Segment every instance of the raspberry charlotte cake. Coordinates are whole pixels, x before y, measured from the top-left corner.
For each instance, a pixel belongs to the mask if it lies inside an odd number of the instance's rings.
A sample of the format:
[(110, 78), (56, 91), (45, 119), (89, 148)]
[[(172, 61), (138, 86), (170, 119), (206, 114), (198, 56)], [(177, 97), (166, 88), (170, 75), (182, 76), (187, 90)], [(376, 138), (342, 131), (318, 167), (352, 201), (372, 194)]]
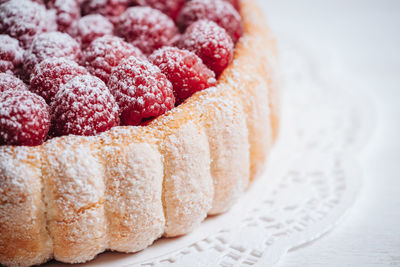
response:
[(105, 250), (124, 252), (141, 251), (162, 236), (171, 237), (182, 235), (194, 230), (207, 216), (222, 213), (228, 210), (258, 174), (277, 134), (278, 106), (274, 68), (276, 51), (274, 42), (253, 0), (242, 1), (204, 0), (102, 0), (49, 0), (41, 1), (19, 0), (2, 0), (0, 4), (0, 140), (0, 264), (14, 266), (25, 266), (39, 264), (54, 259), (68, 263), (86, 262)]

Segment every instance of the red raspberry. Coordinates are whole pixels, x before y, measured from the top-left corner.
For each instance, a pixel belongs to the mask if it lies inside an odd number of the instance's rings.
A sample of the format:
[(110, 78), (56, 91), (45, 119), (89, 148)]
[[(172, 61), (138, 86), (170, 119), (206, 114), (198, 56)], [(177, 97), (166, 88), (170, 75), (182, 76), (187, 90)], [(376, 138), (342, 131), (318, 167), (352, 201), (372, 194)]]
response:
[(233, 8), (231, 4), (222, 0), (194, 0), (186, 3), (178, 16), (177, 23), (181, 31), (185, 30), (189, 25), (198, 20), (205, 19), (213, 21), (226, 30), (229, 35), (231, 36), (232, 40), (236, 43), (238, 39), (242, 36), (243, 32), (243, 27), (239, 13)]
[(175, 103), (172, 85), (165, 75), (160, 72), (159, 68), (146, 61), (143, 61), (134, 57), (131, 57), (122, 61), (120, 65), (113, 70), (108, 83), (108, 87), (118, 103), (121, 111), (121, 123), (125, 125), (138, 125), (144, 121), (160, 115), (173, 108)]
[(21, 80), (15, 76), (11, 74), (5, 73), (0, 73), (0, 93), (3, 92), (10, 90), (14, 90), (21, 91), (28, 90), (28, 89), (25, 83)]
[(144, 6), (149, 6), (152, 8), (157, 9), (161, 11), (170, 17), (174, 20), (176, 20), (177, 16), (178, 16), (179, 12), (185, 3), (185, 0), (167, 0), (169, 1), (161, 0), (133, 0), (132, 2), (137, 5)]
[[(35, 2), (39, 4), (44, 4), (44, 0), (30, 0), (31, 2)], [(0, 0), (0, 4), (6, 3), (7, 2), (11, 0)]]
[(99, 37), (106, 35), (113, 35), (114, 26), (108, 19), (101, 15), (97, 14), (93, 14), (89, 15), (83, 17), (78, 21), (76, 30), (74, 33), (74, 35), (78, 41), (80, 41), (81, 45), (83, 49), (87, 47), (92, 41)]
[(219, 76), (221, 73), (228, 65), (232, 59), (233, 53), (234, 45), (231, 39), (224, 29), (220, 27), (212, 21), (204, 20), (200, 20), (189, 26), (179, 41), (178, 47), (186, 49), (193, 52), (201, 58), (205, 64)]
[(119, 65), (122, 60), (130, 56), (134, 56), (145, 60), (145, 57), (139, 49), (121, 39), (121, 38), (114, 36), (105, 36), (98, 38), (91, 43), (83, 53), (83, 60), (84, 64), (91, 74), (92, 74), (103, 80), (107, 84), (110, 75), (113, 68)]
[(168, 45), (172, 42), (174, 37), (178, 32), (178, 31), (172, 19), (158, 10), (147, 7), (131, 7), (124, 12), (119, 19), (119, 23), (116, 27), (116, 32), (118, 35), (123, 37), (129, 42), (141, 49), (145, 54), (149, 54), (160, 47)]
[(51, 114), (52, 124), (51, 135), (56, 136), (67, 135), (71, 134), (89, 136), (106, 131), (115, 126), (119, 125), (119, 111), (118, 106), (104, 82), (96, 77), (89, 75), (81, 75), (73, 78), (69, 82), (62, 86), (55, 96), (51, 106)]
[(171, 41), (170, 47), (171, 46), (175, 47), (178, 46), (179, 43), (181, 38), (182, 34), (178, 33), (178, 35), (177, 33)]
[(77, 21), (79, 20), (81, 11), (78, 2), (75, 0), (51, 0), (47, 2), (47, 7), (55, 10), (56, 14), (56, 20), (58, 27), (58, 31), (65, 32), (71, 34), (76, 26)]
[(203, 64), (200, 58), (193, 53), (186, 50), (182, 50), (174, 47), (164, 47), (154, 52), (149, 58), (152, 63), (159, 67), (162, 73), (164, 73), (171, 82), (173, 86), (175, 99), (177, 104), (182, 103), (185, 99), (189, 97), (194, 93), (205, 89), (216, 84), (215, 74)]
[(44, 33), (37, 36), (34, 40), (29, 50), (26, 51), (25, 54), (23, 66), (23, 78), (29, 81), (29, 77), (35, 66), (40, 63), (43, 59), (54, 57), (59, 58), (63, 57), (74, 61), (78, 61), (81, 57), (81, 52), (79, 44), (71, 37), (68, 34), (59, 32), (51, 32), (49, 33)]
[(82, 6), (83, 14), (87, 15), (88, 14), (99, 14), (104, 16), (111, 20), (113, 22), (128, 8), (130, 0), (86, 0), (83, 4)]
[(228, 2), (237, 10), (239, 10), (240, 9), (239, 0), (223, 0), (227, 2)]
[(50, 118), (46, 102), (39, 96), (31, 92), (23, 90), (11, 90), (0, 93), (0, 145), (22, 145), (33, 146), (42, 144), (46, 139), (50, 126)]
[(79, 65), (75, 62), (64, 58), (49, 58), (42, 61), (42, 62), (35, 66), (34, 70), (32, 73), (30, 81), (30, 90), (35, 93), (43, 97), (49, 105), (58, 91), (59, 91), (60, 87), (68, 82), (73, 78), (79, 75), (88, 74), (87, 70)]
[(12, 0), (0, 5), (0, 33), (5, 33), (19, 40), (21, 44), (26, 48), (30, 45), (35, 35), (44, 32), (52, 31), (56, 29), (55, 17), (48, 12), (46, 10), (44, 6), (28, 0)]
[(7, 35), (0, 35), (0, 72), (10, 72), (10, 73), (14, 72), (21, 67), (23, 56), (24, 51), (19, 45), (19, 41)]

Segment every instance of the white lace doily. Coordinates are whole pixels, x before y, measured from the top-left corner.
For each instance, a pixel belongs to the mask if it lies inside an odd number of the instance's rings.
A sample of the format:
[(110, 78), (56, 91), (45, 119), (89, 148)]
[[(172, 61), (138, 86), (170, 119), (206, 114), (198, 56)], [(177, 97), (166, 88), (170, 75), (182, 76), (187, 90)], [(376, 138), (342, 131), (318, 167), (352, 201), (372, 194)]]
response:
[[(275, 264), (291, 249), (305, 244), (319, 237), (331, 229), (346, 212), (355, 200), (361, 185), (359, 169), (357, 165), (357, 151), (364, 145), (373, 120), (368, 108), (368, 102), (357, 92), (342, 81), (325, 75), (321, 68), (330, 67), (316, 61), (297, 45), (289, 42), (281, 42), (281, 58), (284, 81), (282, 100), (282, 126), (279, 139), (269, 160), (265, 177), (261, 177), (253, 183), (249, 190), (228, 213), (207, 219), (199, 228), (192, 233), (181, 238), (159, 240), (152, 246), (137, 254), (104, 253), (86, 266), (165, 266), (173, 264), (177, 266), (269, 266)], [(53, 263), (50, 265), (59, 266), (63, 264)]]

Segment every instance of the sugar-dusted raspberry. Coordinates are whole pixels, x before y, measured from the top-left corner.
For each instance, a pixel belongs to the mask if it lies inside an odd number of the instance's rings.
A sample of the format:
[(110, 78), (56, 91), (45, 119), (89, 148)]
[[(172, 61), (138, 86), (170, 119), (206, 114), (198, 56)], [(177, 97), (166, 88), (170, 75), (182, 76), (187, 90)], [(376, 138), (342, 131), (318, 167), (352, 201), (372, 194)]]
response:
[(237, 10), (239, 10), (240, 9), (239, 0), (223, 0), (227, 2), (228, 2)]
[(233, 8), (231, 4), (222, 0), (193, 0), (186, 3), (182, 9), (177, 19), (177, 23), (181, 31), (185, 30), (189, 25), (198, 20), (204, 19), (213, 21), (226, 30), (229, 35), (231, 36), (232, 40), (236, 43), (238, 39), (242, 36), (243, 32), (243, 27), (239, 13)]
[(123, 37), (129, 42), (141, 49), (146, 54), (150, 54), (155, 50), (164, 46), (171, 44), (175, 35), (179, 32), (178, 31), (172, 19), (158, 10), (148, 7), (131, 7), (124, 12), (119, 19), (119, 23), (116, 27), (116, 32), (118, 35)]
[(4, 73), (0, 73), (0, 92), (3, 92), (11, 90), (15, 90), (19, 91), (24, 90), (28, 90), (28, 89), (25, 83), (21, 80), (12, 74)]
[(77, 25), (76, 30), (73, 34), (76, 38), (80, 42), (83, 49), (87, 47), (92, 41), (99, 37), (106, 35), (112, 35), (114, 28), (113, 24), (105, 17), (101, 15), (97, 14), (90, 14), (92, 15), (87, 15), (83, 17), (78, 21)]
[(149, 58), (151, 62), (160, 68), (160, 69), (166, 76), (173, 85), (174, 93), (176, 104), (180, 104), (194, 93), (205, 89), (216, 84), (216, 81), (214, 72), (207, 68), (199, 57), (192, 52), (174, 47), (164, 47), (155, 51)]
[(113, 68), (119, 65), (122, 60), (131, 56), (134, 56), (145, 60), (145, 57), (140, 50), (131, 44), (126, 42), (122, 39), (118, 37), (114, 36), (103, 36), (95, 40), (84, 50), (83, 57), (83, 62), (84, 66), (88, 69), (90, 73), (98, 77), (107, 83), (110, 75)]
[(5, 35), (1, 34), (0, 37), (0, 72), (14, 72), (21, 67), (23, 56), (24, 50), (19, 46), (19, 42), (15, 39), (9, 36), (10, 35)]
[(174, 38), (171, 40), (171, 44), (168, 46), (172, 46), (174, 47), (178, 46), (179, 43), (181, 38), (182, 34), (178, 33), (179, 34), (176, 34)]
[(48, 8), (54, 9), (56, 13), (56, 20), (58, 27), (57, 26), (58, 31), (65, 32), (71, 34), (76, 26), (76, 24), (80, 17), (81, 12), (79, 4), (76, 0), (49, 0), (46, 4)]
[(106, 86), (103, 81), (94, 76), (88, 75), (81, 75), (75, 77), (61, 87), (50, 106), (52, 123), (51, 134), (53, 136), (69, 135), (69, 134), (89, 136), (106, 131), (115, 126), (119, 125), (119, 108), (114, 98)]
[(188, 27), (178, 43), (178, 47), (186, 49), (193, 52), (200, 57), (207, 66), (216, 73), (217, 77), (228, 65), (232, 58), (234, 45), (230, 37), (223, 28), (220, 27), (212, 21), (204, 20), (199, 20)]
[(32, 73), (30, 81), (30, 90), (35, 93), (43, 97), (48, 104), (50, 104), (55, 95), (59, 91), (60, 87), (68, 82), (73, 78), (79, 75), (89, 74), (86, 69), (80, 66), (75, 62), (65, 58), (49, 58), (42, 61), (42, 62), (35, 66), (34, 70)]
[(44, 32), (52, 31), (56, 29), (55, 17), (48, 12), (44, 6), (29, 0), (12, 0), (0, 5), (0, 33), (4, 33), (19, 40), (21, 44), (26, 48), (30, 45), (35, 35)]
[(130, 0), (85, 0), (82, 6), (83, 14), (87, 15), (88, 14), (100, 14), (108, 18), (113, 22), (128, 8)]
[(31, 73), (36, 65), (46, 58), (53, 58), (51, 57), (59, 58), (63, 57), (75, 61), (79, 61), (81, 57), (81, 52), (79, 44), (72, 37), (65, 33), (57, 32), (51, 32), (49, 33), (43, 33), (37, 36), (34, 40), (29, 50), (26, 51), (24, 56), (23, 71), (23, 78), (28, 81)]
[(134, 57), (131, 57), (122, 61), (118, 67), (114, 68), (109, 80), (108, 85), (111, 92), (114, 96), (119, 105), (121, 113), (121, 123), (125, 125), (138, 125), (144, 121), (160, 115), (173, 108), (175, 102), (172, 85), (160, 69), (147, 61), (140, 60)]
[[(30, 0), (31, 2), (35, 2), (39, 4), (42, 4), (43, 5), (45, 0)], [(0, 0), (0, 4), (10, 1), (13, 1), (11, 0)]]
[(39, 145), (43, 143), (47, 137), (50, 126), (50, 118), (47, 104), (41, 97), (27, 90), (11, 90), (0, 93), (0, 145), (25, 145), (30, 146)]
[(161, 0), (133, 0), (132, 2), (137, 5), (144, 6), (149, 6), (155, 9), (157, 9), (161, 11), (170, 17), (174, 20), (176, 20), (177, 16), (178, 16), (179, 12), (185, 3), (185, 0), (167, 0), (169, 1)]

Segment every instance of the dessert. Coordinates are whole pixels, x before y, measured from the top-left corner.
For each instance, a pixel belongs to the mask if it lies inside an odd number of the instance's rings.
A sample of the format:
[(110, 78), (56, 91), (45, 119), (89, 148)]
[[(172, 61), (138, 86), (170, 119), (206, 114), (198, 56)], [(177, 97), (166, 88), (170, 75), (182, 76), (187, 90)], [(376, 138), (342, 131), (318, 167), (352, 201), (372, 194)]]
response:
[[(240, 5), (244, 35), (237, 39), (231, 62), (214, 77), (205, 71), (209, 88), (195, 93), (184, 100), (174, 86), (180, 83), (172, 76), (163, 74), (169, 69), (162, 66), (164, 50), (155, 51), (159, 46), (179, 44), (186, 26), (181, 26), (182, 35), (169, 36), (171, 30), (156, 42), (149, 41), (152, 34), (140, 34), (142, 52), (148, 56), (148, 60), (135, 56), (124, 58), (111, 70), (107, 83), (85, 72), (64, 80), (56, 78), (60, 85), (58, 90), (49, 89), (49, 106), (46, 110), (46, 101), (27, 100), (42, 119), (37, 131), (38, 141), (46, 129), (50, 132), (50, 137), (60, 135), (54, 125), (62, 125), (63, 118), (54, 116), (66, 106), (66, 102), (75, 100), (90, 87), (96, 87), (89, 101), (77, 101), (78, 111), (88, 102), (94, 106), (91, 110), (109, 114), (100, 118), (113, 119), (104, 124), (108, 130), (100, 133), (90, 119), (81, 120), (82, 115), (66, 116), (67, 123), (89, 123), (90, 136), (66, 135), (49, 139), (40, 145), (30, 146), (9, 144), (0, 146), (0, 263), (6, 265), (30, 265), (39, 264), (53, 258), (62, 262), (75, 263), (88, 261), (103, 251), (135, 252), (144, 249), (162, 236), (179, 236), (194, 230), (207, 216), (224, 212), (231, 207), (261, 170), (271, 146), (277, 134), (278, 116), (277, 86), (274, 65), (276, 53), (274, 39), (264, 25), (262, 17), (253, 1), (243, 1)], [(46, 60), (42, 55), (66, 55), (68, 61), (81, 63), (81, 55), (74, 42), (65, 37), (58, 52), (36, 44), (44, 33), (37, 33), (31, 38), (21, 38), (25, 33), (13, 35), (22, 44), (32, 43), (28, 49), (35, 66), (33, 72), (28, 70), (31, 83), (38, 76), (40, 66), (45, 70)], [(205, 69), (194, 55), (202, 59), (203, 54), (194, 49), (190, 52), (184, 52), (200, 71)], [(116, 31), (126, 41), (135, 45), (135, 34), (142, 30), (124, 32), (118, 25)], [(1, 94), (21, 95), (20, 99), (41, 98), (24, 90), (7, 90)], [(125, 13), (119, 16), (105, 9), (97, 12), (118, 22)], [(111, 127), (117, 123), (115, 102), (118, 107), (122, 126)], [(107, 99), (105, 106), (91, 103), (93, 95), (95, 100)], [(11, 0), (0, 5), (0, 17), (5, 5), (12, 6), (10, 2), (24, 0)], [(56, 68), (55, 77), (64, 77), (63, 71)], [(175, 99), (174, 92), (181, 104), (174, 107)], [(206, 0), (193, 0), (183, 6), (181, 13), (189, 3)], [(91, 14), (95, 9), (88, 5), (87, 12)], [(147, 7), (128, 7), (124, 12), (134, 9)], [(237, 29), (227, 35), (236, 37)], [(148, 19), (149, 25), (154, 25), (152, 20)], [(111, 94), (106, 93), (105, 85)]]

